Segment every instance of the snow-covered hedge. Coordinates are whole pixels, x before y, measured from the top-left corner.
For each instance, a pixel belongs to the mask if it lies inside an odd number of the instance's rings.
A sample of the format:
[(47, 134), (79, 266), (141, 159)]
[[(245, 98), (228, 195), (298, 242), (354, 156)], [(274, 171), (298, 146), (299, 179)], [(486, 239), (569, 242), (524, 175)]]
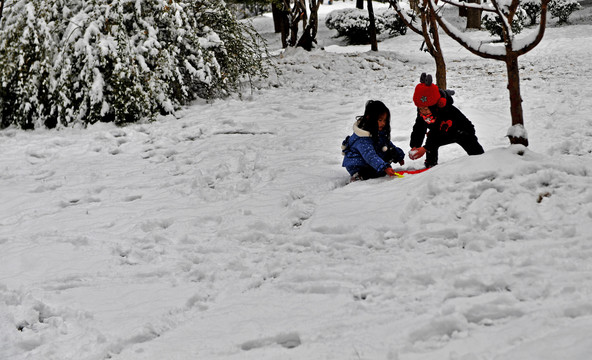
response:
[[(548, 10), (551, 16), (551, 17), (558, 18), (558, 24), (566, 23), (573, 12), (582, 8), (577, 0), (550, 0), (548, 4)], [(525, 13), (529, 20), (529, 23), (524, 25), (532, 26), (536, 24), (541, 12), (541, 0), (520, 0), (520, 7)], [(483, 25), (488, 25), (484, 22), (492, 19), (484, 20)], [(517, 15), (521, 18), (521, 13)], [(500, 31), (501, 27), (499, 27)]]
[[(339, 36), (347, 37), (351, 44), (367, 44), (369, 41), (369, 27), (370, 23), (367, 9), (347, 8), (332, 11), (326, 16), (325, 21), (326, 26), (330, 29), (337, 30)], [(377, 35), (388, 32), (391, 36), (405, 35), (407, 29), (406, 25), (392, 9), (377, 9), (374, 14)]]
[(529, 19), (529, 25), (535, 25), (539, 16), (540, 16), (541, 6), (541, 0), (521, 0), (520, 3), (520, 7), (525, 11), (527, 16)]
[(221, 0), (101, 0), (79, 1), (53, 0), (10, 0), (5, 2), (4, 14), (0, 24), (0, 105), (1, 127), (18, 125), (24, 128), (82, 125), (99, 121), (133, 122), (143, 118), (152, 118), (157, 114), (171, 113), (181, 105), (198, 97), (207, 98), (226, 95), (239, 89), (242, 81), (267, 74), (267, 60), (261, 50), (261, 39), (250, 25), (239, 22), (233, 17)]
[(561, 24), (567, 23), (569, 18), (573, 12), (582, 8), (579, 2), (575, 0), (552, 0), (549, 2), (548, 9), (552, 16), (558, 18), (558, 23)]
[[(485, 29), (489, 31), (492, 36), (498, 36), (501, 40), (503, 37), (502, 21), (498, 15), (494, 13), (490, 12), (484, 12), (482, 18), (482, 24)], [(523, 30), (528, 16), (526, 11), (520, 7), (518, 7), (514, 18), (511, 25), (511, 29), (514, 34), (518, 34)]]

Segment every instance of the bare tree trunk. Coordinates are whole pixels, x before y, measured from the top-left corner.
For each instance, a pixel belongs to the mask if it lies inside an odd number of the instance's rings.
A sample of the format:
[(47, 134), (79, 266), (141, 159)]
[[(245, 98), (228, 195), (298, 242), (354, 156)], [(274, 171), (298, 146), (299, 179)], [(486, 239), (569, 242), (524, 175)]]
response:
[[(401, 8), (396, 0), (389, 0), (389, 2), (406, 25), (410, 29), (424, 38), (424, 43), (430, 55), (434, 58), (436, 65), (436, 80), (437, 86), (443, 89), (447, 89), (446, 74), (446, 65), (439, 39), (438, 26), (436, 16), (427, 4), (428, 0), (417, 0), (416, 5), (421, 22), (421, 27), (417, 26), (415, 20), (411, 19)], [(421, 1), (421, 7), (418, 5)]]
[(318, 10), (321, 4), (321, 0), (308, 0), (309, 5), (310, 15), (307, 25), (305, 21), (303, 24), (304, 28), (303, 33), (296, 45), (297, 47), (301, 47), (308, 51), (312, 50), (313, 44), (316, 43), (316, 38), (318, 27)]
[[(304, 22), (303, 31), (306, 27), (306, 18), (307, 20), (306, 12), (306, 8), (303, 0), (295, 0), (294, 5), (290, 13), (290, 22), (289, 26), (290, 30), (290, 38), (288, 44), (290, 46), (295, 46), (298, 42), (298, 27), (301, 20)], [(288, 0), (284, 0), (285, 4)]]
[(420, 14), (420, 10), (419, 6), (420, 0), (409, 0), (410, 7), (415, 14)]
[(309, 7), (310, 13), (309, 24), (311, 27), (311, 36), (314, 42), (316, 42), (316, 37), (318, 30), (318, 10), (323, 1), (321, 0), (309, 0)]
[[(509, 57), (506, 58), (506, 64), (508, 80), (507, 89), (508, 87), (510, 102), (510, 109), (512, 122), (512, 126), (520, 125), (524, 128), (522, 101), (520, 87), (520, 78), (519, 73), (518, 56)], [(510, 144), (521, 144), (528, 147), (528, 138), (520, 137), (509, 136)]]
[(290, 26), (290, 34), (288, 42), (289, 47), (290, 46), (295, 46), (297, 42), (298, 36), (298, 22), (294, 21), (293, 20)]
[(272, 2), (271, 4), (273, 21), (274, 25), (274, 32), (277, 33), (281, 33), (282, 11), (278, 7), (275, 2)]
[(290, 19), (291, 13), (290, 4), (289, 0), (284, 0), (283, 5), (280, 12), (280, 30), (281, 36), (282, 48), (287, 48), (289, 44), (288, 42), (288, 38), (290, 34)]
[[(318, 30), (318, 8), (315, 10), (313, 12), (311, 8), (311, 12), (309, 20), (309, 25), (311, 28), (311, 35), (312, 39), (316, 42), (316, 37)], [(311, 0), (311, 5), (312, 3), (315, 0)]]
[(301, 16), (299, 20), (300, 21), (302, 21), (302, 29), (304, 32), (306, 28), (308, 23), (308, 15), (306, 5), (306, 1), (304, 0), (296, 0), (297, 4), (298, 3), (301, 10)]
[(447, 88), (447, 75), (446, 64), (443, 55), (439, 39), (438, 24), (434, 14), (429, 7), (426, 7), (429, 13), (429, 26), (432, 40), (431, 44), (430, 53), (434, 59), (436, 63), (436, 83), (439, 88), (446, 90)]
[(372, 0), (367, 0), (368, 11), (369, 17), (370, 26), (369, 27), (369, 35), (371, 47), (372, 52), (373, 51), (378, 51), (377, 38), (377, 34), (374, 13), (372, 4)]
[(1, 0), (0, 3), (0, 21), (2, 18), (4, 4), (4, 0)]
[(436, 65), (436, 83), (438, 87), (444, 90), (448, 89), (447, 88), (447, 72), (446, 65), (445, 61), (441, 52), (439, 52), (433, 55)]
[(288, 38), (290, 29), (289, 24), (289, 13), (284, 11), (282, 11), (281, 16), (281, 26), (280, 30), (282, 43), (282, 48), (286, 48), (288, 45)]
[[(467, 19), (466, 28), (469, 29), (481, 29), (481, 19), (482, 11), (477, 9), (473, 9), (469, 8), (468, 10), (467, 8)], [(481, 0), (468, 0), (469, 3), (472, 3), (481, 4)]]

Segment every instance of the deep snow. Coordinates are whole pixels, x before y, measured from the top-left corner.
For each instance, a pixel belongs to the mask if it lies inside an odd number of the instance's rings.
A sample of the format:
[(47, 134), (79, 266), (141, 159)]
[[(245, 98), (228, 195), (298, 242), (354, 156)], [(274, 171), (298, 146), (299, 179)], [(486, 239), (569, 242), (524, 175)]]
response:
[[(510, 147), (505, 137), (510, 121), (504, 64), (471, 55), (443, 35), (449, 87), (456, 90), (455, 103), (473, 121), (486, 154), (468, 158), (457, 144), (441, 148), (440, 165), (422, 174), (352, 183), (341, 165), (340, 145), (369, 98), (383, 100), (392, 111), (392, 141), (407, 151), (415, 111), (410, 97), (421, 72), (432, 72), (435, 66), (429, 55), (419, 51), (422, 39), (412, 33), (381, 42), (376, 54), (363, 47), (346, 46), (322, 26), (318, 44), (327, 50), (291, 50), (276, 59), (283, 75), (261, 82), (261, 87), (239, 99), (197, 102), (176, 115), (151, 123), (118, 128), (110, 124), (98, 124), (86, 129), (26, 132), (10, 128), (0, 132), (0, 329), (0, 359), (317, 359), (586, 360), (592, 358), (592, 185), (592, 19), (589, 7), (573, 15), (573, 25), (558, 27), (551, 23), (541, 44), (520, 59), (525, 118), (530, 147)], [(276, 51), (280, 46), (267, 15), (253, 22)], [(353, 3), (322, 5), (322, 13)], [(423, 160), (407, 161), (405, 168), (420, 168)]]

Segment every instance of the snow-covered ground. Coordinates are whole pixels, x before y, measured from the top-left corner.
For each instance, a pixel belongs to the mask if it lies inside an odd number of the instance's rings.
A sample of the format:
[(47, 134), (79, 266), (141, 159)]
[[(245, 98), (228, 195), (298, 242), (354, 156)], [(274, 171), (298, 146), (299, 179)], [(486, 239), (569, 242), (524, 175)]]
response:
[[(407, 151), (415, 111), (410, 97), (421, 72), (433, 72), (434, 64), (428, 54), (419, 51), (423, 39), (412, 33), (379, 43), (379, 52), (368, 52), (368, 47), (347, 47), (321, 24), (319, 42), (325, 49), (309, 53), (292, 49), (277, 59), (282, 76), (271, 78), (242, 99), (197, 102), (178, 114), (150, 123), (119, 128), (105, 123), (88, 128), (27, 132), (14, 129), (0, 130), (0, 359), (151, 359), (243, 359), (532, 360), (555, 359), (587, 360), (592, 358), (592, 77), (592, 18), (588, 7), (573, 15), (573, 25), (558, 27), (551, 23), (541, 44), (520, 59), (525, 119), (530, 147), (510, 147), (505, 136), (511, 122), (504, 64), (476, 57), (443, 36), (449, 88), (456, 90), (455, 102), (473, 122), (486, 154), (469, 158), (457, 144), (441, 148), (440, 165), (422, 174), (347, 184), (349, 177), (341, 165), (340, 144), (369, 99), (383, 100), (392, 112), (393, 142)], [(264, 15), (253, 22), (277, 51), (280, 37), (272, 32), (271, 19)], [(424, 160), (406, 161), (405, 168), (420, 168)], [(322, 6), (322, 14), (352, 2)]]

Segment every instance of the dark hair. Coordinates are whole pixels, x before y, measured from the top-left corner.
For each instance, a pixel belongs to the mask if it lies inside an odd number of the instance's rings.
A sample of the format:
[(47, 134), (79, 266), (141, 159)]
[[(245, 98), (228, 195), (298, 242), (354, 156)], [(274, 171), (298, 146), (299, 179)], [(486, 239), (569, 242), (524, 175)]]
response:
[(386, 120), (386, 124), (383, 130), (387, 135), (388, 138), (390, 138), (391, 127), (390, 126), (390, 117), (391, 119), (390, 111), (383, 102), (376, 100), (370, 100), (366, 103), (364, 115), (356, 118), (359, 122), (358, 127), (364, 130), (369, 131), (375, 141), (378, 139), (378, 120), (379, 116), (386, 113), (387, 115)]

